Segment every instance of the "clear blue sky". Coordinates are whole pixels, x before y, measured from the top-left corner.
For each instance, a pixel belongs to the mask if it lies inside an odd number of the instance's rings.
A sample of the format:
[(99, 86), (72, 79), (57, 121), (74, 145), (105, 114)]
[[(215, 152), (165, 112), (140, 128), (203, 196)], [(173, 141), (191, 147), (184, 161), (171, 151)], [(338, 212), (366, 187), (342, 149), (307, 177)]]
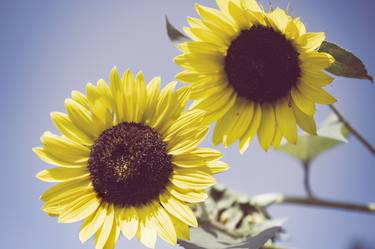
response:
[[(40, 1), (0, 0), (0, 24), (1, 126), (0, 133), (1, 173), (0, 188), (2, 192), (0, 209), (2, 216), (0, 232), (1, 248), (29, 248), (42, 249), (93, 248), (92, 240), (82, 246), (77, 238), (80, 224), (62, 225), (39, 210), (42, 204), (37, 197), (50, 185), (37, 181), (33, 175), (47, 166), (32, 153), (31, 148), (39, 145), (39, 137), (44, 130), (54, 130), (48, 114), (54, 110), (63, 111), (64, 100), (73, 89), (83, 90), (86, 82), (108, 77), (111, 68), (116, 64), (121, 71), (129, 67), (133, 70), (143, 70), (147, 80), (160, 74), (166, 83), (180, 70), (171, 60), (178, 53), (165, 36), (164, 17), (166, 13), (179, 28), (186, 23), (185, 16), (196, 15), (193, 9), (194, 1), (189, 0), (129, 1), (102, 1), (88, 0)], [(335, 41), (359, 55), (367, 65), (370, 72), (375, 73), (374, 30), (375, 17), (373, 11), (375, 4), (373, 0), (333, 0), (325, 1), (291, 0), (294, 15), (302, 18), (310, 31), (325, 31), (329, 40)], [(286, 227), (291, 237), (285, 244), (293, 248), (314, 249), (318, 248), (345, 249), (352, 240), (361, 239), (375, 244), (375, 215), (371, 215), (297, 207), (285, 206), (272, 208), (271, 213), (276, 217), (288, 217)], [(340, 147), (316, 160), (312, 166), (312, 187), (317, 194), (323, 197), (360, 202), (375, 201), (375, 159), (356, 141), (351, 139), (349, 143)], [(224, 150), (225, 160), (232, 165), (232, 169), (219, 177), (220, 182), (250, 195), (278, 191), (290, 194), (303, 194), (301, 179), (302, 171), (297, 162), (283, 154), (273, 152), (263, 153), (255, 142), (244, 156), (240, 156), (236, 148)], [(338, 78), (329, 90), (339, 98), (338, 106), (359, 130), (375, 145), (374, 117), (375, 91), (374, 86), (365, 81)], [(120, 240), (117, 248), (142, 248), (138, 242)], [(273, 0), (274, 5), (286, 6), (286, 1)], [(159, 240), (157, 248), (172, 248)], [(321, 107), (319, 116), (324, 117), (328, 108)], [(212, 6), (214, 1), (197, 1)]]

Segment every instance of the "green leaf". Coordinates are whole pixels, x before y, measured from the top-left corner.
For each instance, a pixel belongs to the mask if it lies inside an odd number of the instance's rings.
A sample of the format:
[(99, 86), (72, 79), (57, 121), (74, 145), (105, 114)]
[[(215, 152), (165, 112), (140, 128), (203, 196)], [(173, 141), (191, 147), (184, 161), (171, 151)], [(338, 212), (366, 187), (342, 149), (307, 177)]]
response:
[(237, 240), (230, 237), (226, 235), (220, 231), (210, 227), (200, 227), (191, 229), (190, 234), (190, 241), (179, 240), (178, 243), (186, 249), (235, 249), (233, 248), (242, 249), (256, 249), (260, 248), (264, 245), (281, 231), (281, 226), (269, 226), (262, 231), (255, 235), (249, 237), (244, 240)]
[(208, 198), (205, 202), (200, 204), (195, 207), (194, 212), (198, 219), (199, 228), (191, 228), (190, 241), (179, 240), (178, 243), (186, 249), (221, 249), (244, 248), (261, 248), (263, 245), (272, 246), (274, 241), (282, 230), (281, 228), (286, 219), (281, 219), (275, 220), (271, 218), (263, 207), (254, 206), (251, 199), (247, 195), (230, 191), (225, 187), (221, 185), (216, 185), (210, 189)]
[(333, 43), (326, 41), (324, 41), (321, 46), (319, 50), (321, 52), (325, 52), (331, 54), (335, 58), (335, 62), (331, 67), (327, 69), (327, 71), (338, 76), (348, 77), (350, 78), (367, 79), (373, 82), (373, 76), (369, 75), (365, 66), (359, 58), (349, 51)]
[(189, 41), (190, 39), (181, 32), (170, 23), (168, 18), (166, 15), (166, 24), (167, 34), (169, 38), (172, 42), (180, 42)]
[(336, 115), (332, 114), (323, 124), (321, 128), (318, 131), (318, 136), (311, 135), (304, 133), (298, 137), (298, 141), (296, 145), (288, 143), (281, 145), (276, 151), (284, 152), (294, 157), (299, 160), (305, 165), (307, 165), (314, 159), (318, 156), (342, 143), (346, 143), (349, 135), (349, 132), (342, 122), (339, 121)]

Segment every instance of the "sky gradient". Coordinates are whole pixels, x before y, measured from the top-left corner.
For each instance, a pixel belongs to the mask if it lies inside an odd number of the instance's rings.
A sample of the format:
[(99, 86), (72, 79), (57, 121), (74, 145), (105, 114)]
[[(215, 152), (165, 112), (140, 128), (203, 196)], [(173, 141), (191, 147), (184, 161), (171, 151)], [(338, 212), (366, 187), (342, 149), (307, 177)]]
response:
[[(83, 91), (86, 82), (95, 82), (101, 78), (108, 80), (111, 68), (116, 65), (121, 73), (128, 67), (134, 72), (142, 70), (147, 81), (160, 74), (164, 84), (174, 79), (174, 75), (182, 70), (171, 59), (179, 53), (166, 37), (164, 18), (166, 14), (178, 28), (186, 24), (186, 16), (196, 16), (193, 0), (127, 1), (70, 0), (58, 1), (40, 1), (0, 0), (0, 73), (2, 77), (1, 106), (0, 152), (2, 164), (0, 187), (2, 194), (0, 209), (3, 215), (0, 235), (2, 248), (32, 248), (39, 249), (94, 248), (92, 239), (82, 246), (78, 238), (79, 224), (59, 224), (40, 210), (42, 203), (38, 196), (51, 185), (39, 181), (34, 177), (37, 172), (48, 167), (32, 153), (31, 148), (40, 145), (39, 137), (46, 130), (55, 131), (48, 114), (53, 111), (64, 111), (64, 101), (73, 89)], [(291, 0), (292, 15), (301, 17), (309, 31), (325, 31), (328, 39), (342, 45), (362, 58), (370, 72), (375, 73), (374, 30), (375, 17), (373, 11), (375, 4), (373, 0), (337, 0), (323, 1)], [(283, 244), (291, 248), (312, 249), (346, 249), (353, 240), (364, 240), (375, 245), (375, 215), (290, 206), (271, 207), (271, 214), (276, 218), (288, 218), (285, 228), (290, 236)], [(297, 161), (283, 154), (271, 151), (265, 154), (255, 139), (248, 151), (240, 157), (236, 144), (229, 149), (218, 147), (225, 155), (224, 160), (231, 164), (231, 170), (218, 176), (219, 181), (233, 189), (252, 195), (270, 192), (280, 192), (288, 194), (303, 194), (302, 179), (302, 170)], [(375, 159), (352, 137), (348, 144), (342, 145), (314, 161), (312, 167), (312, 188), (317, 195), (322, 197), (357, 202), (375, 202)], [(338, 98), (337, 106), (358, 130), (365, 135), (371, 143), (375, 144), (374, 118), (375, 94), (374, 86), (363, 80), (337, 78), (328, 90)], [(136, 240), (128, 241), (120, 239), (117, 248), (143, 248)], [(327, 107), (319, 107), (318, 117), (322, 120), (327, 114)], [(286, 7), (286, 1), (272, 0), (274, 6)], [(157, 248), (173, 248), (158, 239)], [(196, 1), (213, 7), (214, 1)], [(210, 146), (209, 136), (204, 145)]]

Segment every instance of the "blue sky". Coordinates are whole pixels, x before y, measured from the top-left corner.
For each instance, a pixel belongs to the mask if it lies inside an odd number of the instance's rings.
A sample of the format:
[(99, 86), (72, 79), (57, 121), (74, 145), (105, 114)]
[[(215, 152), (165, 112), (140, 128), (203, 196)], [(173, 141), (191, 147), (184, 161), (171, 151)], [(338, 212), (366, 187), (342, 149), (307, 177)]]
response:
[[(167, 13), (172, 22), (179, 27), (186, 25), (185, 16), (195, 16), (194, 1), (187, 0), (131, 1), (126, 0), (118, 1), (40, 1), (0, 0), (0, 27), (1, 123), (0, 135), (1, 171), (0, 188), (3, 192), (0, 208), (2, 215), (1, 248), (33, 248), (37, 249), (64, 248), (93, 248), (92, 240), (82, 246), (78, 239), (79, 224), (62, 225), (39, 210), (42, 204), (37, 197), (50, 185), (38, 181), (34, 176), (39, 171), (47, 167), (32, 153), (31, 148), (39, 145), (39, 137), (45, 129), (55, 131), (48, 117), (51, 111), (63, 111), (63, 103), (73, 89), (83, 90), (86, 82), (94, 82), (101, 78), (107, 79), (111, 68), (115, 65), (122, 71), (129, 67), (134, 71), (142, 70), (147, 80), (161, 74), (164, 83), (173, 80), (174, 75), (181, 70), (171, 61), (178, 53), (165, 34), (164, 17)], [(373, 10), (375, 6), (373, 0), (337, 0), (323, 1), (291, 0), (292, 14), (301, 17), (310, 31), (325, 31), (328, 40), (337, 42), (360, 56), (366, 64), (370, 72), (375, 72), (374, 46), (375, 42)], [(364, 240), (375, 245), (375, 215), (290, 206), (272, 207), (271, 212), (274, 217), (288, 217), (286, 228), (290, 237), (284, 244), (294, 248), (314, 249), (318, 248), (345, 249), (352, 240)], [(350, 139), (349, 143), (321, 156), (312, 165), (312, 187), (316, 194), (322, 197), (359, 202), (375, 202), (375, 160), (356, 140)], [(241, 156), (235, 146), (229, 149), (219, 147), (225, 154), (224, 159), (232, 165), (231, 170), (219, 176), (219, 181), (236, 190), (252, 195), (275, 191), (290, 194), (303, 194), (301, 168), (296, 161), (283, 154), (273, 152), (263, 153), (255, 141), (245, 155)], [(371, 143), (375, 144), (374, 118), (375, 92), (373, 85), (366, 81), (339, 78), (327, 89), (339, 99), (337, 106)], [(121, 239), (117, 248), (143, 248), (137, 241), (126, 241)], [(274, 6), (286, 7), (286, 1), (273, 0)], [(327, 108), (321, 106), (318, 117), (323, 118), (327, 113)], [(158, 240), (158, 248), (173, 248)], [(213, 1), (206, 0), (198, 2), (213, 6)]]

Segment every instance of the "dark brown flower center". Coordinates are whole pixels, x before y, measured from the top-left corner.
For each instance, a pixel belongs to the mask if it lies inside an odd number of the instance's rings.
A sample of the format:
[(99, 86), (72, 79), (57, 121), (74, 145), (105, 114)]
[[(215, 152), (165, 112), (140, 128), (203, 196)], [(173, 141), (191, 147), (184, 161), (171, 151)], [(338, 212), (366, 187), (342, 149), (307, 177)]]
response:
[(169, 177), (172, 172), (171, 156), (167, 154), (166, 145), (160, 134), (145, 124), (123, 122), (103, 132), (92, 147), (88, 164), (92, 182), (95, 190), (100, 197), (105, 201), (122, 207), (127, 206), (140, 206), (148, 203), (158, 197), (159, 194), (165, 190)]
[(288, 94), (292, 87), (295, 86), (301, 73), (299, 64), (298, 53), (291, 42), (280, 32), (268, 27), (257, 25), (247, 30), (243, 30), (236, 39), (234, 39), (228, 49), (225, 59), (225, 71), (229, 82), (233, 87), (237, 93), (239, 95), (250, 100), (262, 103), (275, 101)]

